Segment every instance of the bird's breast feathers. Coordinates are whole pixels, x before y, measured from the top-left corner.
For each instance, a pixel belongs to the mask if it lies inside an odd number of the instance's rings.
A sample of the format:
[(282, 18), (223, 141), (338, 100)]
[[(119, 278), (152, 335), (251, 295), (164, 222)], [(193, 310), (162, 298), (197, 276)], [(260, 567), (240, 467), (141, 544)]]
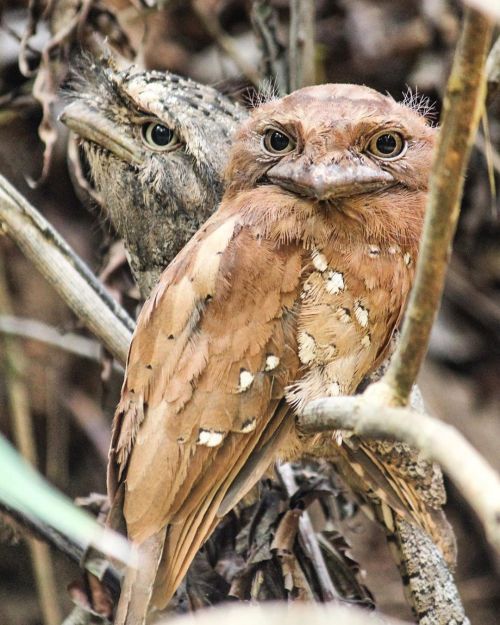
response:
[(115, 415), (110, 467), (110, 493), (115, 493), (118, 483), (126, 479), (125, 513), (129, 532), (143, 538), (173, 519), (182, 517), (209, 494), (223, 498), (230, 485), (231, 467), (241, 470), (251, 455), (256, 455), (283, 420), (292, 420), (292, 410), (279, 409), (286, 394), (289, 404), (297, 409), (315, 397), (352, 392), (365, 374), (381, 359), (399, 317), (411, 279), (412, 263), (403, 250), (369, 243), (346, 248), (333, 239), (319, 248), (299, 240), (280, 244), (265, 238), (255, 227), (243, 224), (237, 215), (222, 216), (214, 215), (165, 272), (140, 315), (130, 350), (121, 401)]

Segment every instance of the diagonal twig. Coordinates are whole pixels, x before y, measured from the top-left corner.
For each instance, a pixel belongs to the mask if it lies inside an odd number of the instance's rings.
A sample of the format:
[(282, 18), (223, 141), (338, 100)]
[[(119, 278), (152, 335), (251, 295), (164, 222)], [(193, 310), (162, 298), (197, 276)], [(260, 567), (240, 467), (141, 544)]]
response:
[(286, 95), (288, 88), (288, 68), (286, 50), (284, 46), (279, 41), (277, 32), (278, 26), (278, 17), (276, 9), (272, 6), (269, 0), (254, 0), (251, 12), (251, 20), (254, 32), (259, 44), (262, 56), (261, 63), (262, 67), (261, 74), (271, 81), (273, 89), (277, 92), (280, 97)]
[(209, 9), (205, 8), (200, 0), (194, 0), (191, 5), (194, 12), (214, 41), (232, 60), (244, 76), (252, 83), (257, 86), (261, 80), (259, 74), (252, 65), (239, 50), (233, 38), (223, 30), (217, 18)]
[(399, 343), (387, 372), (380, 384), (386, 386), (383, 393), (390, 402), (406, 404), (427, 349), (430, 333), (440, 302), (453, 238), (458, 220), (465, 170), (483, 109), (486, 90), (484, 66), (491, 38), (492, 26), (488, 19), (476, 11), (468, 10), (465, 15), (462, 35), (458, 45), (443, 105), (442, 127), (434, 157), (423, 235), (416, 272), (415, 283), (411, 293)]
[(100, 362), (102, 355), (102, 349), (100, 344), (96, 340), (85, 337), (75, 333), (63, 333), (55, 327), (35, 319), (18, 317), (13, 315), (0, 315), (0, 335), (12, 336), (24, 339), (37, 341), (52, 347), (91, 361)]
[[(318, 576), (318, 580), (323, 594), (324, 600), (329, 601), (340, 601), (341, 595), (335, 587), (330, 575), (315, 532), (308, 511), (304, 510), (299, 520), (299, 532), (304, 544), (306, 551), (314, 565)], [(298, 487), (290, 464), (285, 463), (283, 464), (276, 464), (275, 470), (286, 491), (287, 495), (290, 497), (297, 491)]]
[(314, 432), (346, 429), (366, 438), (387, 439), (396, 439), (422, 451), (426, 456), (439, 463), (455, 484), (483, 524), (490, 541), (500, 555), (500, 476), (474, 448), (456, 428), (427, 415), (418, 413), (410, 409), (382, 406), (363, 400), (362, 396), (338, 398), (327, 398), (314, 401), (307, 406), (301, 418), (301, 426), (305, 432)]
[(135, 324), (125, 311), (109, 294), (83, 261), (75, 254), (64, 240), (45, 219), (4, 177), (0, 175), (0, 225), (11, 237), (25, 254), (56, 290), (79, 318), (121, 364), (125, 363), (128, 347)]

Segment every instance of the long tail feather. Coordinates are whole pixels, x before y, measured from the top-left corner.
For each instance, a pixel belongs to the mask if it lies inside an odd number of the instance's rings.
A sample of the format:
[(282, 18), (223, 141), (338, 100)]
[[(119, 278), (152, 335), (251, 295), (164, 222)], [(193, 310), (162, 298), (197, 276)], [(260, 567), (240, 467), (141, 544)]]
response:
[(164, 547), (165, 542), (166, 528), (165, 528), (148, 539), (139, 546), (139, 564), (137, 568), (130, 568), (126, 571), (117, 608), (114, 625), (144, 625), (150, 606), (154, 584)]

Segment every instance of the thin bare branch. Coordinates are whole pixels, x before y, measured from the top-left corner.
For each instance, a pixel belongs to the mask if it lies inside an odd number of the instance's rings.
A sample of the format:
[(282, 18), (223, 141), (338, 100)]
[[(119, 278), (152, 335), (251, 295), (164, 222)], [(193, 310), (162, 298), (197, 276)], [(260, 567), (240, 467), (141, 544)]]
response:
[[(28, 539), (39, 540), (51, 546), (81, 567), (94, 574), (96, 573), (95, 558), (87, 557), (90, 549), (90, 545), (82, 545), (73, 541), (39, 519), (8, 507), (0, 501), (0, 509), (5, 516), (10, 517), (15, 523), (15, 529), (27, 535)], [(99, 557), (98, 562), (100, 566), (99, 577), (115, 596), (119, 595), (121, 575), (107, 560)]]
[(315, 84), (315, 3), (310, 0), (290, 0), (290, 20), (289, 43), (289, 84), (290, 92), (305, 86)]
[(488, 537), (495, 549), (500, 553), (500, 477), (497, 473), (463, 436), (453, 427), (427, 415), (405, 408), (384, 406), (371, 401), (362, 395), (353, 397), (327, 398), (309, 403), (300, 419), (301, 427), (306, 432), (313, 432), (343, 429), (352, 431), (361, 436), (371, 438), (400, 440), (421, 451), (430, 459), (439, 463), (452, 480), (483, 523)]
[(62, 238), (36, 209), (27, 202), (4, 177), (0, 175), (0, 224), (37, 268), (51, 284), (78, 317), (88, 328), (122, 364), (125, 363), (128, 347), (134, 327), (134, 322), (121, 307), (106, 291), (87, 266), (71, 249)]
[(96, 341), (74, 333), (61, 333), (57, 328), (34, 319), (22, 318), (11, 315), (0, 315), (0, 334), (19, 337), (24, 339), (33, 340), (44, 343), (50, 346), (67, 352), (82, 358), (98, 362), (101, 357), (101, 345)]
[(262, 63), (261, 74), (271, 79), (273, 87), (280, 97), (286, 95), (288, 88), (288, 71), (286, 50), (279, 40), (277, 35), (278, 23), (278, 17), (276, 9), (272, 6), (269, 0), (255, 0), (252, 6), (251, 17), (254, 32), (258, 40), (261, 49), (262, 57), (261, 65)]
[(389, 387), (393, 401), (402, 404), (406, 403), (426, 352), (432, 326), (440, 303), (451, 246), (458, 218), (465, 170), (484, 105), (486, 84), (484, 67), (491, 39), (492, 25), (488, 19), (470, 8), (466, 13), (461, 38), (458, 45), (443, 105), (444, 113), (433, 165), (422, 241), (417, 265), (416, 276), (404, 322), (399, 343), (388, 370), (381, 383)]

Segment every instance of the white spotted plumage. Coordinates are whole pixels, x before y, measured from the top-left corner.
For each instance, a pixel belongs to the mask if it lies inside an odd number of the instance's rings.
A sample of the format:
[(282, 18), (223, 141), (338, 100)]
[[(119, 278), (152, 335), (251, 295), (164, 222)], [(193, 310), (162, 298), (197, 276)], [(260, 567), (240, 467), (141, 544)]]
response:
[(268, 354), (266, 358), (264, 371), (267, 372), (274, 370), (278, 366), (280, 361), (279, 357), (276, 356), (272, 354)]
[(241, 369), (239, 377), (239, 382), (238, 391), (243, 392), (249, 389), (252, 384), (254, 380), (254, 376), (249, 370)]
[(298, 337), (299, 349), (299, 358), (302, 364), (308, 364), (314, 361), (316, 357), (317, 348), (316, 343), (312, 335), (306, 332), (301, 332)]
[(325, 272), (328, 267), (327, 260), (323, 253), (315, 252), (317, 253), (313, 253), (313, 264), (316, 269), (320, 272)]
[(210, 430), (200, 429), (197, 442), (198, 445), (204, 445), (208, 447), (216, 447), (221, 443), (224, 438), (225, 434), (222, 432)]
[(364, 328), (368, 326), (369, 316), (368, 311), (361, 303), (357, 302), (354, 307), (354, 315), (360, 326)]
[(326, 282), (326, 289), (328, 293), (332, 294), (336, 294), (344, 290), (345, 286), (343, 274), (337, 271), (329, 271)]

